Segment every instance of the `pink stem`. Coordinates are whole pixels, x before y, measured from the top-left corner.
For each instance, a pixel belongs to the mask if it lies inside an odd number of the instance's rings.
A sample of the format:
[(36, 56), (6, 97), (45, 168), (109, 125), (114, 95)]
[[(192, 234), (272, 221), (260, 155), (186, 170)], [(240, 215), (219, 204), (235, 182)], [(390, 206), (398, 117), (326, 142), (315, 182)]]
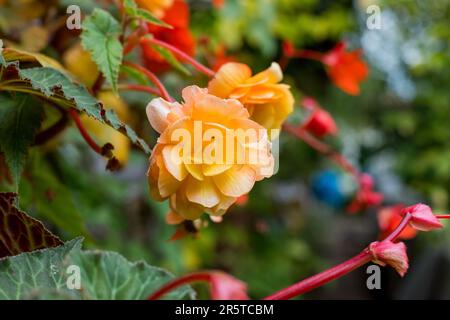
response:
[(345, 170), (351, 174), (359, 181), (360, 172), (342, 155), (326, 144), (318, 140), (301, 128), (294, 127), (285, 123), (282, 128), (285, 131), (297, 137), (302, 140), (315, 150), (327, 156)]
[(199, 71), (210, 77), (214, 77), (215, 73), (214, 71), (200, 63), (181, 50), (163, 41), (153, 38), (141, 38), (141, 43), (149, 44), (153, 44), (166, 48), (181, 59), (188, 62), (189, 63), (195, 68)]
[[(371, 253), (366, 247), (363, 251), (354, 257), (338, 265), (313, 276), (303, 280), (295, 284), (281, 290), (263, 299), (266, 300), (278, 300), (289, 299), (299, 295), (303, 294), (323, 285), (343, 276), (361, 266), (374, 259)], [(412, 216), (408, 213), (407, 213), (394, 231), (385, 239), (382, 241), (395, 241), (407, 225)]]
[(389, 241), (394, 242), (396, 239), (398, 237), (408, 224), (411, 218), (412, 217), (410, 213), (406, 213), (402, 220), (393, 232), (384, 239), (383, 241)]
[(160, 93), (158, 89), (143, 85), (133, 84), (123, 84), (119, 85), (119, 90), (124, 90), (135, 91), (146, 92), (155, 95), (159, 95)]
[(141, 66), (131, 62), (126, 61), (123, 64), (141, 72), (146, 75), (149, 80), (154, 84), (156, 85), (160, 92), (160, 95), (166, 100), (171, 102), (175, 100), (171, 97), (164, 86), (153, 72)]
[(344, 275), (363, 265), (372, 260), (372, 254), (366, 249), (354, 257), (334, 267), (308, 278), (264, 298), (263, 300), (286, 300), (310, 291)]
[(211, 278), (210, 274), (207, 272), (197, 272), (199, 273), (194, 273), (183, 276), (175, 279), (167, 283), (155, 292), (150, 295), (146, 300), (156, 300), (171, 291), (180, 286), (188, 283), (202, 281), (209, 282)]
[(322, 62), (323, 56), (323, 54), (322, 53), (311, 50), (307, 50), (305, 49), (303, 50), (299, 50), (294, 53), (293, 57), (300, 58), (304, 58), (318, 61)]
[(136, 30), (131, 34), (129, 35), (125, 43), (124, 49), (123, 51), (123, 55), (127, 55), (129, 53), (136, 47), (139, 42), (139, 38), (141, 34), (141, 28), (140, 28)]

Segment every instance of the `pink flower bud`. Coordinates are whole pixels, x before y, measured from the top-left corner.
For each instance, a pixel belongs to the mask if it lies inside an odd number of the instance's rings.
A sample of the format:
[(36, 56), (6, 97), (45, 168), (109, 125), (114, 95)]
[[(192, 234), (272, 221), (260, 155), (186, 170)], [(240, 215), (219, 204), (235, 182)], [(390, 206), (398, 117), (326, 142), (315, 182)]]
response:
[(312, 112), (310, 116), (307, 120), (304, 126), (304, 129), (315, 135), (319, 137), (323, 137), (327, 135), (335, 135), (338, 130), (336, 125), (331, 115), (326, 111), (322, 109), (317, 109)]
[(373, 189), (374, 185), (374, 182), (372, 176), (366, 173), (364, 173), (360, 176), (359, 180), (361, 187), (361, 188), (366, 189)]
[(369, 245), (369, 249), (373, 257), (373, 262), (378, 264), (382, 266), (388, 265), (394, 268), (402, 278), (407, 271), (409, 266), (408, 257), (406, 253), (406, 247), (403, 242), (395, 243), (386, 240), (379, 242), (373, 242)]
[(213, 272), (210, 274), (211, 294), (211, 298), (214, 300), (248, 300), (249, 298), (247, 294), (247, 285), (243, 282), (225, 273), (221, 272)]
[(409, 213), (411, 216), (410, 225), (414, 228), (420, 231), (429, 231), (435, 229), (439, 229), (443, 227), (443, 226), (439, 220), (432, 212), (431, 208), (424, 204), (419, 203), (419, 204), (414, 205), (403, 209), (400, 214), (403, 216)]
[(306, 96), (302, 99), (301, 103), (304, 108), (308, 110), (312, 110), (319, 109), (321, 108), (317, 101), (314, 98)]

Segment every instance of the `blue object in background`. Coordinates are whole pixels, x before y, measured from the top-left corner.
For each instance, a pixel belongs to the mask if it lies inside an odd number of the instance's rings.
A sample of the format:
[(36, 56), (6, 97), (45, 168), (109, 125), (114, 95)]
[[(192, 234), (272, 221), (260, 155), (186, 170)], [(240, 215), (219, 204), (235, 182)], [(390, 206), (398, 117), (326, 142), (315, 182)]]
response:
[(343, 176), (341, 173), (331, 170), (325, 170), (319, 172), (315, 174), (312, 180), (312, 189), (315, 196), (321, 201), (334, 208), (339, 208), (343, 206), (346, 200), (346, 197), (343, 186)]

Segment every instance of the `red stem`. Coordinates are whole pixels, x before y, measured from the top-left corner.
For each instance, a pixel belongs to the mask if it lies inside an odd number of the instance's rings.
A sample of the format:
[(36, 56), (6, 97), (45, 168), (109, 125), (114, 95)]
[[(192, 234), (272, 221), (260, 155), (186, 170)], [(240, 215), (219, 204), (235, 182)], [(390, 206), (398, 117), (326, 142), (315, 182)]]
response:
[(139, 42), (139, 38), (141, 34), (141, 28), (139, 28), (134, 31), (134, 32), (130, 34), (125, 42), (124, 50), (123, 51), (123, 55), (127, 55), (129, 53), (136, 47)]
[(80, 133), (84, 139), (93, 150), (97, 153), (101, 155), (103, 155), (102, 148), (92, 139), (87, 131), (84, 127), (80, 119), (76, 110), (72, 108), (71, 107), (68, 111), (71, 118), (72, 118), (76, 125)]
[[(262, 299), (265, 300), (283, 300), (292, 298), (310, 291), (316, 288), (326, 284), (345, 275), (363, 265), (373, 260), (373, 255), (367, 247), (357, 255), (333, 267), (311, 277), (305, 279), (284, 289), (280, 290), (269, 296)], [(172, 290), (184, 284), (196, 281), (205, 281), (209, 282), (211, 279), (209, 272), (200, 272), (187, 275), (176, 279), (166, 284), (154, 293), (149, 296), (147, 300), (156, 300)], [(408, 224), (411, 218), (411, 214), (407, 213), (394, 231), (385, 239), (382, 241), (390, 241), (394, 242)], [(436, 217), (446, 217), (450, 215), (442, 215)]]
[(194, 68), (203, 73), (209, 77), (214, 77), (215, 73), (214, 71), (200, 63), (198, 61), (191, 57), (187, 54), (174, 46), (171, 45), (163, 41), (154, 38), (150, 38), (146, 37), (148, 38), (141, 38), (141, 43), (150, 44), (154, 44), (165, 48), (172, 52), (174, 54), (181, 59), (191, 64)]
[(323, 56), (323, 54), (322, 53), (311, 50), (307, 50), (305, 49), (303, 50), (299, 50), (294, 53), (293, 57), (300, 58), (304, 58), (318, 61), (322, 62)]
[(354, 167), (343, 155), (337, 152), (332, 148), (328, 145), (318, 140), (303, 129), (301, 128), (294, 127), (285, 123), (282, 128), (285, 131), (297, 137), (302, 140), (306, 143), (311, 147), (320, 153), (324, 154), (340, 166), (346, 171), (353, 175), (359, 183), (359, 178), (360, 174), (359, 170)]
[(166, 100), (171, 102), (175, 100), (171, 97), (164, 86), (153, 72), (141, 66), (131, 62), (126, 61), (124, 64), (125, 65), (135, 69), (141, 72), (146, 75), (151, 82), (156, 85), (156, 86), (159, 90), (161, 97), (162, 97)]
[[(313, 276), (303, 280), (295, 284), (281, 290), (263, 299), (266, 300), (279, 300), (288, 299), (305, 293), (332, 281), (343, 276), (374, 259), (371, 253), (366, 247), (362, 252), (350, 259), (338, 265)], [(407, 213), (394, 231), (385, 239), (382, 241), (395, 241), (407, 225), (412, 216), (408, 213)]]
[(406, 213), (402, 220), (399, 224), (394, 231), (390, 232), (392, 233), (386, 237), (383, 241), (389, 241), (394, 242), (396, 239), (401, 233), (405, 228), (409, 222), (411, 218), (412, 217), (410, 213)]
[(197, 272), (199, 273), (194, 273), (183, 276), (175, 279), (167, 283), (155, 292), (150, 295), (146, 300), (156, 300), (158, 299), (167, 293), (182, 285), (193, 282), (204, 281), (209, 282), (211, 278), (210, 274), (207, 272)]
[(289, 299), (307, 292), (325, 284), (346, 274), (363, 265), (372, 260), (372, 254), (366, 249), (354, 257), (336, 266), (299, 282), (281, 290), (263, 299), (264, 300), (284, 300)]
[(442, 215), (436, 215), (436, 218), (441, 219), (450, 219), (450, 214), (446, 214)]
[(160, 93), (158, 89), (143, 85), (133, 84), (120, 84), (119, 86), (119, 90), (137, 91), (149, 93), (155, 95), (159, 95)]

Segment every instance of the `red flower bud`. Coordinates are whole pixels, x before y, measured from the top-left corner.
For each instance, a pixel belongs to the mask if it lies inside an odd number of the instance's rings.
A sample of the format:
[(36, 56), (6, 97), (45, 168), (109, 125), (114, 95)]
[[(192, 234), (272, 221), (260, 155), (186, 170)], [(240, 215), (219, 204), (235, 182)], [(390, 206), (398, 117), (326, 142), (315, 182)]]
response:
[(409, 267), (408, 257), (406, 253), (406, 247), (403, 242), (395, 243), (388, 241), (384, 241), (378, 242), (372, 242), (369, 246), (369, 250), (373, 257), (373, 262), (378, 264), (382, 266), (388, 265), (394, 268), (402, 278), (407, 271)]
[(327, 135), (335, 135), (338, 130), (336, 125), (331, 115), (326, 111), (322, 109), (315, 109), (311, 114), (304, 125), (304, 129), (315, 135), (319, 137), (323, 137)]
[(216, 271), (210, 274), (211, 296), (212, 300), (248, 300), (249, 298), (247, 294), (247, 285), (243, 282), (225, 273)]
[(435, 229), (439, 229), (443, 227), (443, 226), (439, 220), (432, 212), (431, 208), (424, 204), (419, 203), (419, 204), (414, 205), (403, 209), (400, 213), (403, 216), (408, 213), (411, 215), (410, 224), (412, 227), (420, 231), (429, 231)]

